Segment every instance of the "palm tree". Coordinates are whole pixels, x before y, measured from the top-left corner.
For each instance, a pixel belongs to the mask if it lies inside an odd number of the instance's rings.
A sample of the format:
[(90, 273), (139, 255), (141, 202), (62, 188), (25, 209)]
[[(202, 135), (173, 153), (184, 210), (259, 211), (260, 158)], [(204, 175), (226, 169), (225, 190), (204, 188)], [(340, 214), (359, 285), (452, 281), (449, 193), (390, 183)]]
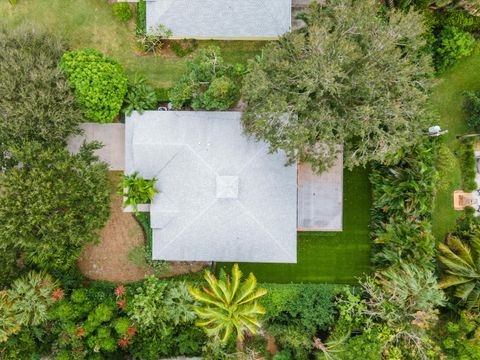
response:
[(468, 308), (480, 308), (480, 240), (477, 236), (470, 239), (471, 247), (464, 243), (457, 236), (449, 235), (445, 244), (440, 244), (439, 249), (442, 255), (438, 257), (445, 267), (445, 271), (448, 275), (444, 276), (440, 282), (440, 288), (444, 289), (454, 286), (455, 288), (454, 296), (460, 298), (460, 303), (466, 303)]
[(234, 332), (239, 342), (243, 341), (245, 331), (255, 334), (261, 327), (258, 316), (264, 314), (265, 310), (256, 300), (266, 294), (266, 289), (256, 289), (257, 283), (255, 276), (251, 273), (243, 283), (241, 283), (242, 274), (237, 264), (232, 267), (232, 273), (231, 277), (222, 271), (218, 280), (211, 272), (206, 271), (204, 277), (208, 284), (200, 289), (190, 287), (189, 290), (192, 297), (200, 304), (192, 307), (199, 318), (197, 325), (204, 328), (208, 336), (220, 338), (222, 343), (226, 343)]

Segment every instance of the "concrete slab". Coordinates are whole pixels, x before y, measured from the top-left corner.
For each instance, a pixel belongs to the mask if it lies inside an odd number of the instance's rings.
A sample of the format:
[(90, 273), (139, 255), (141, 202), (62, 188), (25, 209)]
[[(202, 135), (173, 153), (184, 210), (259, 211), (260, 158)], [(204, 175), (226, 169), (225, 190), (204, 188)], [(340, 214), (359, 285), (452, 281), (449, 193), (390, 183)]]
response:
[(342, 231), (343, 185), (343, 163), (342, 154), (340, 154), (338, 159), (333, 167), (320, 175), (314, 174), (309, 164), (302, 164), (298, 166), (298, 231)]
[(125, 128), (124, 124), (118, 123), (107, 124), (91, 123), (82, 123), (81, 127), (84, 133), (82, 135), (76, 136), (68, 140), (68, 150), (73, 153), (77, 153), (84, 141), (90, 142), (93, 141), (100, 141), (104, 146), (103, 148), (96, 151), (96, 155), (98, 155), (100, 159), (106, 162), (109, 166), (110, 170), (115, 171), (120, 171), (125, 169)]

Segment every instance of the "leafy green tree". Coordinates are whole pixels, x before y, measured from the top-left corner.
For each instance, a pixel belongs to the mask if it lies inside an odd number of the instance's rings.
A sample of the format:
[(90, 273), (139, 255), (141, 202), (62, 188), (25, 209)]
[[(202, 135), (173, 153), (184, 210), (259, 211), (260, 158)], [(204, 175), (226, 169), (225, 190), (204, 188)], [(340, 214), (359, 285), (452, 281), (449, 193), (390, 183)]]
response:
[(461, 30), (455, 27), (447, 26), (440, 32), (436, 47), (436, 65), (438, 70), (442, 71), (446, 69), (462, 58), (468, 56), (473, 52), (475, 45), (475, 38), (470, 33)]
[(100, 51), (93, 49), (83, 49), (65, 53), (62, 57), (61, 66), (68, 78), (71, 85), (75, 90), (78, 101), (83, 107), (85, 117), (89, 120), (101, 123), (108, 123), (113, 121), (120, 111), (127, 91), (127, 87), (128, 79), (121, 65), (116, 61), (103, 55)]
[(174, 109), (180, 109), (185, 106), (190, 106), (195, 110), (203, 109), (212, 110), (227, 110), (236, 103), (239, 97), (239, 93), (237, 84), (241, 75), (236, 72), (234, 67), (226, 63), (221, 55), (219, 48), (211, 46), (206, 49), (200, 49), (193, 59), (187, 61), (187, 69), (184, 75), (172, 90), (170, 90), (169, 95), (171, 101)]
[(0, 254), (18, 250), (26, 263), (35, 264), (44, 269), (56, 268), (66, 270), (73, 267), (85, 244), (98, 239), (97, 230), (104, 225), (109, 215), (109, 182), (107, 165), (98, 161), (93, 152), (100, 144), (85, 144), (77, 155), (72, 155), (62, 148), (49, 148), (44, 150), (37, 144), (33, 143), (13, 153), (16, 158), (21, 161), (21, 165), (7, 170), (0, 178), (0, 240)]
[(315, 171), (320, 172), (330, 167), (334, 162), (339, 150), (338, 145), (343, 145), (345, 165), (349, 168), (366, 164), (372, 160), (382, 161), (402, 147), (416, 142), (429, 123), (430, 114), (427, 104), (432, 72), (430, 55), (420, 50), (426, 45), (422, 16), (412, 11), (407, 14), (395, 11), (382, 14), (377, 1), (369, 0), (359, 2), (350, 0), (329, 1), (324, 5), (312, 4), (305, 16), (307, 25), (304, 29), (286, 34), (279, 41), (268, 44), (264, 49), (263, 54), (250, 64), (250, 71), (246, 76), (243, 89), (243, 97), (248, 107), (242, 118), (246, 132), (268, 142), (272, 151), (285, 150), (290, 164), (298, 161), (311, 163)]
[(445, 275), (440, 282), (440, 287), (443, 288), (455, 287), (454, 296), (460, 299), (461, 303), (466, 303), (468, 308), (480, 308), (480, 240), (478, 235), (470, 238), (471, 247), (454, 235), (449, 235), (445, 244), (441, 243), (438, 245), (441, 253), (439, 257), (440, 262), (445, 266)]
[(56, 144), (64, 146), (67, 138), (80, 132), (79, 124), (83, 119), (75, 98), (74, 94), (58, 64), (65, 49), (65, 45), (54, 35), (40, 31), (21, 27), (16, 30), (0, 30), (0, 169), (12, 165), (11, 152), (12, 148), (21, 148), (24, 144), (35, 141), (45, 146), (52, 146)]
[(255, 334), (261, 325), (257, 317), (265, 313), (263, 306), (259, 304), (257, 300), (266, 294), (266, 289), (256, 289), (257, 283), (255, 276), (251, 273), (243, 283), (241, 282), (242, 274), (237, 263), (233, 266), (231, 276), (227, 275), (222, 271), (218, 280), (211, 272), (206, 271), (204, 277), (208, 285), (197, 288), (190, 287), (190, 293), (199, 304), (193, 307), (199, 319), (196, 324), (203, 328), (208, 336), (218, 338), (224, 343), (230, 339), (233, 333), (239, 341), (243, 340), (245, 331)]

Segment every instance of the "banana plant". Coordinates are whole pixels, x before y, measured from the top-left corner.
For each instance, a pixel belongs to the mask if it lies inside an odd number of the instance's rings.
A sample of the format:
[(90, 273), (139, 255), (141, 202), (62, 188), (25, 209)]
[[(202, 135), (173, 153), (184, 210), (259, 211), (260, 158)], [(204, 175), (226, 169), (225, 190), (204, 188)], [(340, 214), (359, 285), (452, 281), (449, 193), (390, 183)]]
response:
[(257, 283), (255, 276), (251, 273), (243, 283), (241, 282), (242, 274), (237, 263), (233, 266), (231, 276), (227, 275), (222, 271), (218, 280), (211, 272), (206, 271), (204, 277), (207, 283), (200, 288), (189, 287), (190, 293), (197, 303), (192, 307), (199, 319), (196, 324), (204, 329), (208, 336), (214, 338), (219, 338), (222, 343), (226, 343), (234, 333), (238, 342), (243, 342), (245, 331), (255, 335), (261, 327), (259, 316), (265, 314), (265, 309), (256, 301), (267, 293), (266, 289), (256, 289)]
[(124, 175), (121, 183), (120, 184), (119, 194), (124, 196), (124, 207), (131, 206), (134, 212), (138, 214), (138, 205), (143, 204), (150, 203), (155, 195), (159, 192), (154, 186), (157, 180), (156, 178), (149, 180), (143, 178), (138, 172), (134, 172), (133, 174), (129, 175)]

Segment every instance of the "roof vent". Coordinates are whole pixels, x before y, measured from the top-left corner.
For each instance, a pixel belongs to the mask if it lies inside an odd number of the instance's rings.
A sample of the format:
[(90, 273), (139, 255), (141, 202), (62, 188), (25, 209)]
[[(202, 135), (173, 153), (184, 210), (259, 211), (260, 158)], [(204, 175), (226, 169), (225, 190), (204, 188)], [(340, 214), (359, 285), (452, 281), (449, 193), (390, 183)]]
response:
[(216, 197), (220, 199), (234, 199), (238, 198), (239, 179), (238, 176), (217, 176), (216, 181)]

